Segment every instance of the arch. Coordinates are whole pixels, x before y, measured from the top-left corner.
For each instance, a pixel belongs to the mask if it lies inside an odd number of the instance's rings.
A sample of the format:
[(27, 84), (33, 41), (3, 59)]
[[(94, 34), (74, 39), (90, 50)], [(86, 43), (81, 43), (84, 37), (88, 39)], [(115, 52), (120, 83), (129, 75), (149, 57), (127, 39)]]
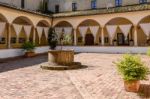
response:
[(131, 20), (124, 17), (116, 17), (114, 18), (113, 18), (107, 21), (105, 25), (104, 26), (106, 26), (108, 24), (110, 24), (108, 23), (114, 20), (120, 19), (128, 21), (128, 22), (133, 24)]
[[(71, 38), (71, 42), (72, 43), (68, 44), (64, 42), (64, 45), (72, 45), (73, 44), (74, 36), (73, 31), (73, 27), (71, 23), (67, 21), (62, 21), (58, 22), (58, 23), (54, 25), (55, 31), (58, 37), (58, 44), (61, 44), (61, 39), (59, 39), (63, 36), (65, 40), (67, 36)], [(65, 38), (65, 36), (66, 36), (66, 37)]]
[[(141, 22), (145, 21), (143, 22), (148, 21), (150, 22), (150, 16), (150, 15), (146, 16), (145, 16), (138, 22), (138, 26)], [(149, 19), (149, 20), (145, 20), (148, 19)]]
[(67, 21), (61, 21), (57, 23), (56, 23), (54, 27), (55, 27), (59, 26), (57, 27), (64, 26), (64, 25), (67, 26), (73, 27), (71, 23)]
[[(6, 26), (5, 24), (5, 28), (1, 35), (1, 38), (0, 43), (1, 41), (0, 45), (0, 49), (8, 48), (7, 47), (8, 42), (7, 38), (8, 40), (8, 35), (6, 27)], [(4, 15), (0, 13), (0, 22), (4, 22), (7, 23), (8, 21)]]
[[(44, 20), (41, 20), (36, 24), (37, 28), (35, 36), (35, 42), (37, 45), (44, 46), (48, 44), (47, 39), (48, 35), (47, 37), (48, 34), (48, 30), (47, 33), (44, 28), (48, 28), (47, 29), (50, 27), (50, 23), (49, 25), (48, 21)], [(40, 32), (39, 30), (38, 32), (38, 28), (41, 28), (42, 30), (40, 34)]]
[[(78, 39), (82, 38), (82, 41), (77, 43), (80, 45), (80, 44), (83, 45), (96, 45), (94, 44), (98, 45), (100, 42), (99, 43), (100, 32), (100, 28), (101, 26), (96, 20), (92, 19), (85, 19), (87, 20), (83, 20), (82, 23), (81, 21), (77, 27), (77, 37)], [(82, 33), (84, 30), (85, 27), (86, 31), (83, 33)], [(93, 31), (94, 30), (96, 31)]]
[(8, 22), (7, 18), (2, 14), (0, 12), (0, 21)]
[[(33, 22), (31, 21), (32, 20), (25, 16), (18, 16), (20, 17), (16, 17), (12, 22), (13, 23), (17, 23), (17, 21), (20, 21), (21, 23), (21, 24), (25, 24), (32, 25), (33, 27)], [(20, 24), (20, 23), (19, 23), (19, 24)]]
[(88, 23), (89, 21), (89, 23), (93, 22), (97, 24), (95, 25), (101, 26), (96, 20), (92, 19), (88, 19), (84, 20), (77, 25), (78, 28), (79, 26), (84, 24), (85, 23), (86, 25), (86, 21)]
[[(33, 25), (34, 27), (32, 20), (25, 16), (19, 16), (15, 18), (12, 22), (13, 25), (17, 25), (22, 27), (22, 28), (18, 30), (18, 33), (16, 33), (16, 30), (14, 26), (11, 27), (12, 31), (11, 35), (11, 39), (14, 39), (14, 43), (12, 45), (13, 48), (20, 48), (24, 42), (29, 41), (31, 41), (32, 43), (33, 39)], [(26, 33), (25, 28), (23, 28), (23, 26), (25, 26), (26, 25), (30, 25), (31, 26), (30, 30), (31, 28), (29, 35)]]
[[(149, 47), (150, 43), (150, 36), (148, 36), (148, 35), (143, 29), (140, 25), (140, 23), (145, 24), (146, 23), (150, 23), (150, 15), (144, 17), (138, 22), (137, 27), (138, 36), (137, 34), (138, 44), (140, 46), (147, 46), (148, 45)], [(146, 26), (143, 27), (148, 28)]]
[[(108, 39), (108, 40), (107, 44), (110, 45), (115, 45), (115, 46), (117, 45), (122, 46), (126, 46), (130, 45), (130, 40), (133, 40), (133, 30), (132, 32), (133, 27), (132, 28), (133, 25), (133, 24), (132, 21), (126, 18), (122, 17), (117, 17), (110, 19), (105, 25), (104, 30), (105, 28), (105, 32), (104, 34)], [(120, 25), (129, 25), (127, 24), (131, 25), (132, 25), (132, 26), (128, 26), (130, 27), (129, 33), (125, 36), (126, 32), (125, 34), (120, 27)], [(108, 32), (106, 25), (114, 25), (115, 28), (116, 26), (116, 30), (114, 32), (116, 33), (112, 34), (111, 32), (111, 35), (109, 30)]]
[(48, 21), (44, 20), (40, 20), (36, 25), (37, 26), (43, 26), (50, 27), (50, 25)]

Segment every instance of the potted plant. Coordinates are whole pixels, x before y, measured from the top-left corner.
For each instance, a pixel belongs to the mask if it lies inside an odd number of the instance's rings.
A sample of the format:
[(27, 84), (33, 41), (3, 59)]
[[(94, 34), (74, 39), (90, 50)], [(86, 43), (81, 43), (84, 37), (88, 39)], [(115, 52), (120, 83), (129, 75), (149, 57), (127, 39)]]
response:
[(66, 34), (62, 34), (61, 41), (61, 46), (66, 45), (72, 45), (72, 40), (71, 35), (68, 34), (64, 35)]
[(50, 28), (49, 31), (48, 42), (51, 49), (51, 50), (55, 50), (56, 47), (58, 42), (58, 37), (53, 28)]
[(36, 45), (30, 42), (25, 42), (22, 46), (22, 47), (25, 51), (25, 56), (27, 57), (31, 57), (35, 56), (35, 51), (34, 53), (35, 46)]
[(119, 72), (122, 76), (124, 80), (124, 86), (126, 91), (133, 92), (138, 92), (140, 85), (140, 80), (146, 80), (147, 78), (148, 73), (149, 75), (149, 71), (148, 66), (147, 68), (141, 60), (139, 56), (135, 55), (126, 54), (128, 55), (124, 55), (122, 59), (117, 63), (115, 63), (117, 66)]

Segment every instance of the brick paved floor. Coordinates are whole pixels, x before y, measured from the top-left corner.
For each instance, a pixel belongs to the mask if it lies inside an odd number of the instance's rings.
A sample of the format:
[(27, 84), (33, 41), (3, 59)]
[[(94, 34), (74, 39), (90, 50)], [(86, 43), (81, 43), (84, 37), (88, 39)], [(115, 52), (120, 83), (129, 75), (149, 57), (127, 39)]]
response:
[[(133, 93), (125, 92), (123, 86), (123, 82), (119, 75), (118, 74), (115, 65), (111, 62), (114, 62), (119, 59), (122, 56), (118, 54), (109, 54), (84, 53), (80, 54), (75, 55), (75, 61), (78, 61), (83, 63), (81, 64), (88, 66), (87, 68), (75, 70), (67, 71), (55, 71), (41, 70), (39, 66), (40, 63), (46, 62), (47, 58), (46, 55), (44, 55), (29, 59), (20, 59), (9, 61), (4, 62), (6, 63), (0, 63), (0, 99), (150, 99), (150, 80), (146, 81), (141, 81), (142, 86), (141, 84), (140, 92), (138, 93)], [(150, 67), (150, 59), (146, 56), (142, 56), (143, 61)], [(150, 74), (149, 77), (150, 79)]]

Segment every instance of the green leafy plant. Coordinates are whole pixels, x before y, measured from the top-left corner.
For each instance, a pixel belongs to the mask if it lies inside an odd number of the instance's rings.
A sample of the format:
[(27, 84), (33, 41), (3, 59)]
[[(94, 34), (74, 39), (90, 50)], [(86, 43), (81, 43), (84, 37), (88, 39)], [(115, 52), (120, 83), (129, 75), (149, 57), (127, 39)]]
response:
[(148, 73), (149, 75), (149, 71), (148, 66), (147, 68), (141, 60), (140, 56), (127, 54), (125, 55), (124, 55), (122, 59), (117, 63), (114, 63), (117, 65), (119, 73), (122, 75), (124, 80), (127, 81), (143, 80), (146, 80), (147, 78)]
[(58, 41), (58, 37), (56, 33), (55, 33), (53, 28), (50, 28), (49, 31), (48, 42), (51, 49), (54, 50), (56, 48)]
[(36, 46), (34, 46), (36, 45), (30, 42), (25, 42), (22, 46), (23, 49), (28, 52), (33, 52)]
[(71, 45), (72, 44), (72, 40), (71, 35), (67, 34), (69, 35), (65, 34), (67, 35), (64, 35), (62, 41), (63, 39), (63, 44), (66, 45)]
[(148, 56), (150, 56), (150, 48), (148, 48), (147, 53)]
[(63, 33), (62, 33), (60, 37), (61, 49), (62, 51), (63, 47), (62, 49), (63, 45), (71, 45), (72, 43), (72, 39), (71, 35)]

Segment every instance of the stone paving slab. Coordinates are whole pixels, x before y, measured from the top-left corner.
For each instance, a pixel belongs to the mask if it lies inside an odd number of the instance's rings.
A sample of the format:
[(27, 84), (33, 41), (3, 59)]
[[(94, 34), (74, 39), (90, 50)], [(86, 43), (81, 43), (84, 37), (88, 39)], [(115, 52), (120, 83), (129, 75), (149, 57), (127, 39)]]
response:
[[(84, 65), (88, 66), (87, 68), (65, 71), (53, 71), (43, 70), (40, 68), (40, 64), (47, 61), (47, 56), (45, 55), (29, 59), (22, 59), (10, 61), (3, 63), (0, 64), (0, 99), (150, 99), (150, 80), (146, 81), (141, 81), (142, 85), (140, 91), (142, 93), (136, 94), (138, 93), (133, 93), (125, 92), (124, 89), (123, 85), (123, 81), (116, 71), (116, 66), (112, 63), (120, 59), (121, 55), (119, 54), (107, 54), (85, 53), (80, 53), (82, 54), (77, 54), (75, 57), (75, 61), (80, 62)], [(150, 58), (148, 57), (143, 55), (142, 58), (145, 63), (150, 67)], [(150, 74), (149, 77), (150, 79)]]

